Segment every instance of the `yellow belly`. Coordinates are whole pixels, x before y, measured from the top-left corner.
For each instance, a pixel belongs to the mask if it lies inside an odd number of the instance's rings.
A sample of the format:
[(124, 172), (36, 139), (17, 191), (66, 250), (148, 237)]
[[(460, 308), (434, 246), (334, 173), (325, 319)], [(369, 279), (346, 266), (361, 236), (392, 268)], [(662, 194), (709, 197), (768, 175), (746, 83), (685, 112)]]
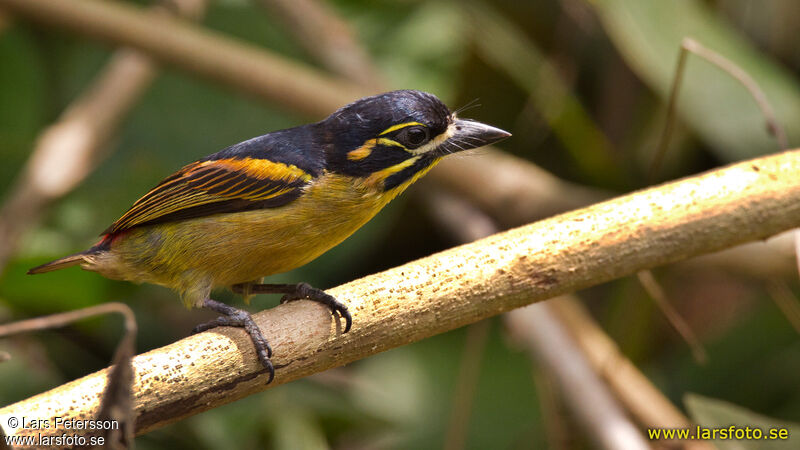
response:
[(179, 290), (187, 304), (197, 304), (214, 286), (225, 286), (257, 280), (264, 276), (284, 272), (306, 264), (345, 239), (368, 221), (394, 197), (407, 187), (413, 180), (388, 192), (347, 177), (326, 173), (309, 187), (306, 193), (296, 200), (283, 207), (217, 215), (132, 229), (112, 244), (111, 251), (86, 268), (112, 278), (160, 284)]

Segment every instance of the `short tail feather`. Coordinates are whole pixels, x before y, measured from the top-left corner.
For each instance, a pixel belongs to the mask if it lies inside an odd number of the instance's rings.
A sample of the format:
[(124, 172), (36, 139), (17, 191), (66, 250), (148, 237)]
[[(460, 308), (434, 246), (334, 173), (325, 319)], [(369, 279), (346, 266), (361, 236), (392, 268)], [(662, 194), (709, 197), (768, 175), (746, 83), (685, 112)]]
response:
[(27, 274), (38, 274), (58, 270), (80, 264), (85, 261), (85, 257), (93, 253), (91, 249), (86, 251), (66, 256), (39, 266), (32, 268), (27, 271)]

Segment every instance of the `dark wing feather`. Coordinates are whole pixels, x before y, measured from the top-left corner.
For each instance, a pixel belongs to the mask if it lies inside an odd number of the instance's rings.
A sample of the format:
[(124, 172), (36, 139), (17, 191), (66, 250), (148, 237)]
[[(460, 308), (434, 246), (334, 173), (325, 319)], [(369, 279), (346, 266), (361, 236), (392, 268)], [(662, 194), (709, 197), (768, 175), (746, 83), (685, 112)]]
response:
[(119, 219), (102, 234), (114, 233), (139, 226), (200, 217), (220, 213), (227, 213), (282, 206), (302, 195), (303, 187), (311, 181), (312, 175), (293, 165), (276, 162), (267, 159), (244, 157), (225, 158), (199, 161), (188, 165), (164, 180), (141, 198)]

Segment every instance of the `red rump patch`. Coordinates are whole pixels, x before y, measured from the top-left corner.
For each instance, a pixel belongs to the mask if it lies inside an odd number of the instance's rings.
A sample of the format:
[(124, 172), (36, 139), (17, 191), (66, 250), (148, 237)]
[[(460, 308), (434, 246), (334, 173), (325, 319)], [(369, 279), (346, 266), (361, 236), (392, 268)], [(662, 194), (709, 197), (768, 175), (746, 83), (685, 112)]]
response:
[(102, 236), (100, 241), (91, 248), (95, 249), (109, 250), (116, 241), (125, 234), (124, 230), (123, 232), (113, 233), (106, 234)]

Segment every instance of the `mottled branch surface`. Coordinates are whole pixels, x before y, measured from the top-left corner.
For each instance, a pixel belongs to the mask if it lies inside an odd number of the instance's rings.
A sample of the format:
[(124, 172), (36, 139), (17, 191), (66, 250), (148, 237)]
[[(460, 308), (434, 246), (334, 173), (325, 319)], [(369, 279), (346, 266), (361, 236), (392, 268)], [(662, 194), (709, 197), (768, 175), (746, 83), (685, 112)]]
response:
[[(134, 387), (137, 433), (143, 433), (192, 415), (278, 385), (468, 324), (527, 304), (608, 281), (645, 269), (769, 236), (800, 225), (800, 149), (737, 164), (689, 178), (641, 191), (488, 237), (328, 290), (349, 305), (355, 322), (352, 330), (344, 336), (324, 306), (302, 300), (260, 312), (254, 316), (273, 346), (277, 373), (273, 384), (265, 385), (266, 377), (243, 330), (215, 329), (135, 357), (133, 363), (136, 373)], [(13, 414), (32, 419), (57, 416), (89, 418), (95, 414), (107, 375), (104, 370), (1, 409), (0, 418)]]

